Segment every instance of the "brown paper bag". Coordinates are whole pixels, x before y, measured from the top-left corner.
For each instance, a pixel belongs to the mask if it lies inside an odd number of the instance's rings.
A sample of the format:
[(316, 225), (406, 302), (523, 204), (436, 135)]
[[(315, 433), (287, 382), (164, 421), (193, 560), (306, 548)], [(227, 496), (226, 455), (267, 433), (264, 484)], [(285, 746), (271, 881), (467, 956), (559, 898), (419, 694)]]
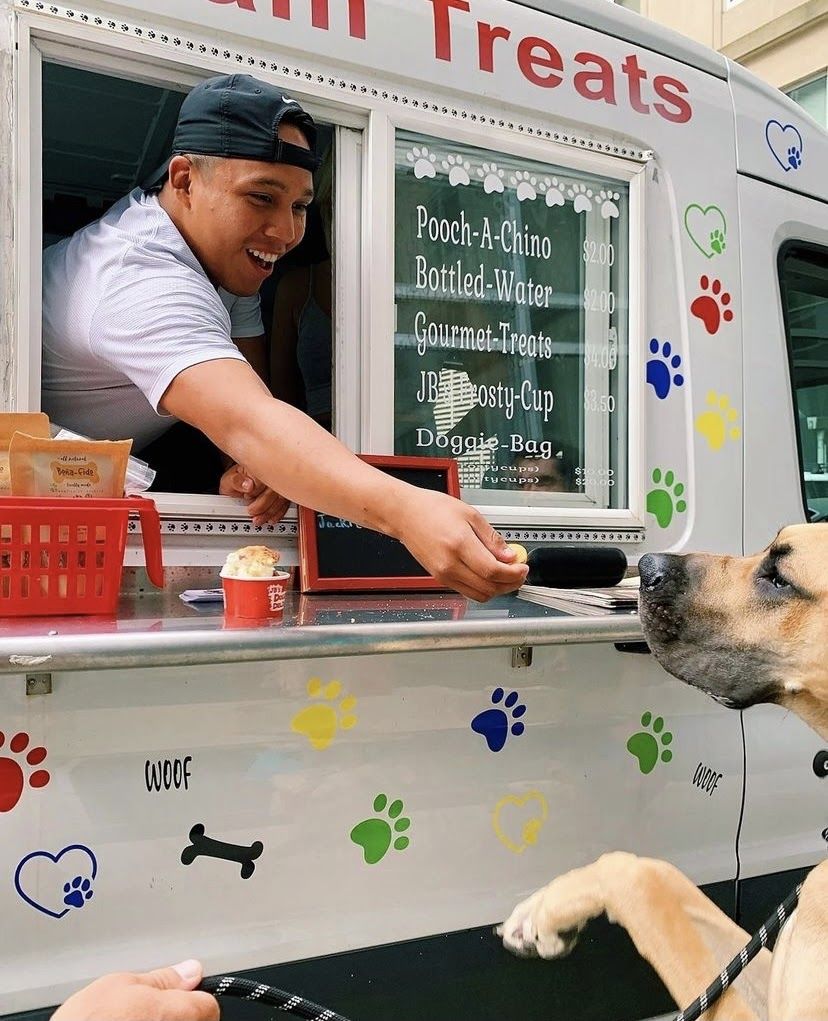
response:
[(13, 435), (9, 448), (9, 461), (11, 481), (11, 494), (15, 496), (71, 497), (120, 497), (124, 495), (125, 474), (132, 441), (56, 440), (18, 432)]

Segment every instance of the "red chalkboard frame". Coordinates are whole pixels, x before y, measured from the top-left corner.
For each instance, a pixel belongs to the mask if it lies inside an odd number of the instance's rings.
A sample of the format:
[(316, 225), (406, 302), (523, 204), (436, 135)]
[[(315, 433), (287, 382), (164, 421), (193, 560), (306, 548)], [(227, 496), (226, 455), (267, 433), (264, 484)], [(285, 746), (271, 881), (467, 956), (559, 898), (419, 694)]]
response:
[[(327, 591), (447, 591), (432, 576), (424, 575), (413, 576), (363, 577), (359, 576), (341, 577), (320, 574), (316, 511), (306, 507), (298, 507), (299, 530), (300, 586), (302, 592)], [(456, 460), (449, 458), (433, 458), (392, 455), (359, 455), (363, 461), (380, 469), (400, 469), (429, 471), (445, 471), (446, 487), (442, 491), (455, 498), (460, 498), (459, 474)]]

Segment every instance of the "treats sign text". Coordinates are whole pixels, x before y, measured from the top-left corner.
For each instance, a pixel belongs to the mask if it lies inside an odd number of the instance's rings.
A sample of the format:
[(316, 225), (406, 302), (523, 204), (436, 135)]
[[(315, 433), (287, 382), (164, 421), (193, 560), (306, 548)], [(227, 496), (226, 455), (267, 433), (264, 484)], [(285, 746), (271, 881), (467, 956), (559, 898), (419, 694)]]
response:
[[(619, 63), (596, 52), (581, 50), (568, 57), (548, 38), (536, 35), (521, 36), (506, 25), (487, 22), (474, 17), (471, 0), (410, 0), (423, 5), (430, 20), (434, 58), (456, 65), (458, 73), (468, 73), (471, 61), (481, 73), (496, 74), (510, 63), (516, 66), (525, 80), (538, 88), (551, 90), (566, 84), (585, 100), (614, 106), (627, 105), (638, 114), (658, 116), (676, 124), (688, 123), (693, 114), (688, 88), (680, 79), (664, 74), (651, 75), (635, 53), (627, 54)], [(236, 6), (241, 11), (270, 14), (274, 19), (291, 20), (301, 6), (310, 5), (311, 26), (330, 32), (330, 0), (206, 0), (212, 4)], [(368, 40), (367, 0), (334, 0), (335, 6), (345, 3), (348, 19), (348, 35), (355, 39)], [(474, 29), (476, 45), (471, 53), (454, 45), (456, 31)]]

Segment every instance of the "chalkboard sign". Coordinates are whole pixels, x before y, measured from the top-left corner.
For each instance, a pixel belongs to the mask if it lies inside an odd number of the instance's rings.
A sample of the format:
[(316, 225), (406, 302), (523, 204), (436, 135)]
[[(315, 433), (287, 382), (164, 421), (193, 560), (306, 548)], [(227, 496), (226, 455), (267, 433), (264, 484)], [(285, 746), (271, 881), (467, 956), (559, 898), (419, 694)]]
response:
[[(443, 588), (414, 558), (398, 540), (346, 520), (301, 507), (299, 511), (299, 537), (302, 591), (437, 590)], [(459, 498), (459, 482), (456, 462), (452, 459), (363, 455), (362, 460), (404, 482)]]

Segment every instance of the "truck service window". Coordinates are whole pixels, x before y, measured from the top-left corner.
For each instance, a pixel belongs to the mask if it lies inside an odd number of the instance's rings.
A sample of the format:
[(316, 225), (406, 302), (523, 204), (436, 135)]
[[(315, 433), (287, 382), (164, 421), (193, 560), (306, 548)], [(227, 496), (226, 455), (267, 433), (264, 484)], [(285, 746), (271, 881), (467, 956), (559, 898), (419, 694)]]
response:
[(395, 451), (400, 454), (457, 457), (466, 497), (484, 505), (626, 507), (628, 332), (628, 183), (400, 130), (395, 151)]
[(780, 256), (780, 266), (784, 313), (788, 340), (791, 378), (800, 454), (800, 463), (807, 514), (810, 520), (828, 520), (828, 250), (812, 245), (789, 245)]

